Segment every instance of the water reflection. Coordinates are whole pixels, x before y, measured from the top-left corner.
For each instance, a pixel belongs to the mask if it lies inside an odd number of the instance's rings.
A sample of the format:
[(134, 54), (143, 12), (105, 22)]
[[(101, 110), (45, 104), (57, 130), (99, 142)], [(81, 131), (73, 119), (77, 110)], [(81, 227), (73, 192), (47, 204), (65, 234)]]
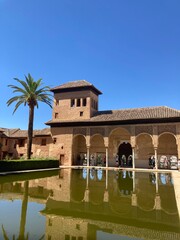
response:
[[(179, 212), (178, 198), (180, 190), (179, 179), (179, 175), (167, 173), (154, 173), (119, 171), (111, 171), (99, 169), (85, 169), (79, 170), (63, 169), (48, 176), (39, 174), (39, 176), (28, 176), (28, 181), (24, 181), (27, 175), (13, 181), (12, 177), (4, 179), (0, 179), (0, 190), (1, 194), (0, 207), (3, 206), (2, 201), (14, 201), (19, 197), (21, 201), (21, 215), (19, 219), (19, 231), (13, 232), (8, 224), (5, 216), (0, 216), (0, 223), (7, 232), (7, 237), (9, 232), (20, 237), (17, 239), (25, 239), (26, 235), (30, 239), (46, 239), (51, 240), (55, 239), (76, 240), (94, 239), (98, 240), (105, 239), (121, 239), (126, 236), (124, 239), (180, 239)], [(31, 211), (37, 214), (35, 218), (31, 219), (28, 213), (30, 209), (30, 203), (34, 203)], [(32, 220), (40, 229), (36, 232), (30, 227)], [(5, 239), (5, 233), (2, 228), (0, 239)], [(43, 220), (47, 222), (43, 226)], [(41, 208), (37, 208), (41, 203)], [(14, 216), (12, 212), (12, 220)]]

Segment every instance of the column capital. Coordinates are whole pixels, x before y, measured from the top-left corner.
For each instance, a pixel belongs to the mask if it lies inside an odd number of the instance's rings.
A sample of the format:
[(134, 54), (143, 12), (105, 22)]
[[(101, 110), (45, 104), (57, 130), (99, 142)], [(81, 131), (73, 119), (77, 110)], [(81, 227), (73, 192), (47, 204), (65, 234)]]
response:
[(131, 136), (130, 141), (132, 148), (135, 148), (136, 144), (136, 138), (133, 134), (133, 136)]

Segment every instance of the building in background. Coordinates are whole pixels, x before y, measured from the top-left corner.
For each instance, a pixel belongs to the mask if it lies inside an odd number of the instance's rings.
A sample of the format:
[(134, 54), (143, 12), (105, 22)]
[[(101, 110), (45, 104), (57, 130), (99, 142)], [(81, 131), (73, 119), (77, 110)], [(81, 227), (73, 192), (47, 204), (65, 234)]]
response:
[[(52, 119), (46, 123), (50, 127), (42, 130), (35, 130), (34, 133), (32, 153), (34, 156), (53, 157), (59, 159), (61, 165), (71, 166), (74, 165), (103, 166), (142, 167), (146, 168), (151, 166), (157, 169), (160, 164), (161, 159), (167, 159), (167, 163), (163, 162), (162, 168), (170, 168), (170, 159), (180, 159), (180, 111), (166, 106), (115, 110), (99, 111), (98, 107), (99, 103), (99, 96), (103, 93), (90, 83), (84, 80), (73, 81), (66, 83), (51, 89), (54, 94), (54, 102), (52, 114)], [(26, 150), (27, 136), (27, 132), (19, 129), (0, 129), (1, 157), (3, 159), (6, 155), (19, 157), (25, 154)]]

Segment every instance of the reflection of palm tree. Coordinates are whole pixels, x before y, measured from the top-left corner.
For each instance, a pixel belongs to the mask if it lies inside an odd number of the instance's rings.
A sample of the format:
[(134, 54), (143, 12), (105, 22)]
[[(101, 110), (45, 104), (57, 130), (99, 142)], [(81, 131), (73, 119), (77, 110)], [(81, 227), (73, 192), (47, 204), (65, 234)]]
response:
[[(21, 239), (25, 239), (24, 235), (25, 231), (26, 219), (27, 210), (28, 200), (28, 193), (29, 185), (29, 181), (25, 181), (24, 186), (24, 196), (22, 204), (21, 213), (21, 219), (20, 226), (19, 235), (18, 239), (21, 240)], [(26, 239), (28, 239), (28, 232), (27, 235)]]
[[(25, 238), (25, 233), (26, 217), (27, 212), (28, 198), (29, 182), (30, 181), (25, 181), (24, 186), (24, 195), (22, 203), (21, 212), (21, 220), (20, 224), (19, 235), (17, 239), (18, 240), (27, 240), (29, 239), (29, 235), (28, 232)], [(9, 240), (9, 239), (5, 230), (2, 224), (2, 228), (4, 240)], [(43, 236), (38, 240), (42, 240), (44, 238), (44, 234)], [(13, 240), (15, 240), (15, 235), (13, 235)]]

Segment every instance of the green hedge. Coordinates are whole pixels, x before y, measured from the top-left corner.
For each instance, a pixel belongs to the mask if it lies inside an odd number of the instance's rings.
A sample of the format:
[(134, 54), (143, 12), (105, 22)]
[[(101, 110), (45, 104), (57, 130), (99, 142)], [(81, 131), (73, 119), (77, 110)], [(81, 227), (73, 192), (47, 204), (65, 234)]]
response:
[(57, 160), (2, 160), (4, 161), (0, 161), (0, 172), (18, 171), (25, 170), (45, 169), (50, 168), (58, 168), (59, 166), (59, 161)]

